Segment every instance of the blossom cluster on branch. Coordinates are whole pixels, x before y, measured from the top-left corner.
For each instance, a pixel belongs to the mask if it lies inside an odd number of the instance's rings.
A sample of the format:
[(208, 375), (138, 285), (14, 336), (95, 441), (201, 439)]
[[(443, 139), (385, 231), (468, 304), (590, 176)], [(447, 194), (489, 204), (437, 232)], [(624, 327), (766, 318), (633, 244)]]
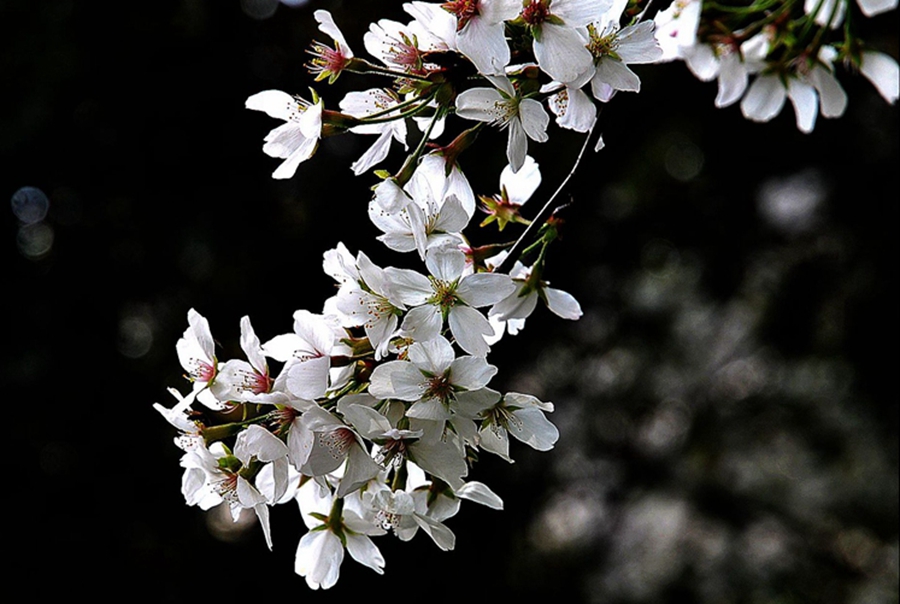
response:
[[(866, 0), (857, 7), (840, 0), (756, 0), (748, 6), (680, 0), (649, 18), (648, 5), (628, 0), (455, 0), (440, 4), (415, 1), (403, 5), (411, 20), (404, 23), (383, 19), (371, 24), (362, 41), (371, 60), (357, 57), (327, 11), (314, 12), (321, 31), (331, 40), (311, 44), (309, 68), (317, 81), (333, 82), (344, 74), (384, 75), (385, 87), (350, 92), (332, 110), (315, 91), (308, 99), (274, 89), (250, 95), (245, 106), (283, 121), (265, 137), (264, 153), (281, 160), (272, 177), (289, 179), (315, 152), (321, 138), (351, 133), (374, 138), (372, 145), (350, 167), (356, 175), (377, 175), (367, 212), (385, 247), (422, 263), (419, 269), (377, 266), (364, 252), (339, 244), (324, 254), (323, 267), (338, 289), (316, 312), (296, 310), (291, 331), (261, 341), (247, 316), (239, 321), (243, 359), (219, 360), (208, 321), (193, 308), (176, 350), (192, 389), (186, 394), (171, 388), (176, 404), (154, 406), (179, 432), (184, 500), (203, 509), (227, 504), (236, 520), (244, 508), (255, 511), (270, 548), (269, 507), (296, 500), (308, 531), (299, 541), (295, 569), (313, 589), (334, 586), (345, 554), (381, 574), (386, 562), (371, 538), (391, 532), (405, 542), (422, 530), (442, 550), (454, 549), (455, 536), (446, 523), (466, 500), (502, 510), (502, 498), (469, 475), (481, 451), (512, 461), (509, 437), (542, 452), (552, 448), (560, 435), (546, 415), (554, 406), (526, 393), (495, 391), (489, 384), (499, 369), (487, 361), (492, 345), (519, 331), (540, 303), (563, 319), (576, 320), (583, 314), (575, 298), (545, 281), (549, 252), (560, 227), (556, 197), (569, 178), (530, 220), (522, 210), (541, 182), (541, 172), (528, 147), (548, 141), (551, 115), (559, 127), (589, 134), (575, 167), (592, 140), (596, 150), (604, 146), (596, 131), (598, 109), (622, 92), (639, 92), (640, 79), (630, 66), (682, 59), (701, 80), (719, 79), (718, 107), (737, 103), (749, 119), (770, 120), (790, 98), (801, 130), (811, 131), (817, 114), (832, 118), (842, 113), (847, 101), (833, 70), (841, 61), (861, 71), (890, 103), (897, 99), (897, 63), (856, 38), (850, 19), (894, 9), (897, 0)], [(505, 131), (507, 162), (495, 191), (474, 192), (459, 161), (490, 130)], [(474, 223), (484, 229), (496, 224), (500, 242), (474, 245), (467, 229)], [(377, 169), (398, 145), (408, 153), (395, 173)], [(515, 240), (504, 239), (509, 226), (523, 229)]]

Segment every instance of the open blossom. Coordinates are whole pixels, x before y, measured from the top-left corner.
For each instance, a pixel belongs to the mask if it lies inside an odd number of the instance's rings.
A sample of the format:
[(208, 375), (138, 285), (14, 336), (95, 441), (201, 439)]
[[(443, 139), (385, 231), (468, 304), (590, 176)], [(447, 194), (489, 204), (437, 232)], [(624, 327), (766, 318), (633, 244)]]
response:
[(765, 30), (742, 42), (738, 47), (732, 40), (714, 44), (698, 44), (684, 51), (684, 58), (687, 66), (696, 77), (703, 81), (718, 79), (718, 91), (714, 106), (721, 108), (732, 105), (743, 96), (748, 86), (750, 75), (762, 71), (766, 66), (765, 61), (771, 42), (771, 33)]
[(188, 320), (189, 326), (176, 344), (176, 351), (183, 369), (187, 372), (186, 377), (193, 383), (193, 390), (198, 401), (214, 410), (221, 410), (226, 408), (227, 404), (221, 401), (226, 400), (218, 396), (224, 388), (216, 380), (219, 368), (214, 349), (215, 347), (207, 319), (192, 308), (188, 313)]
[(341, 31), (335, 24), (330, 12), (323, 10), (314, 11), (314, 17), (319, 24), (319, 30), (332, 37), (334, 44), (334, 49), (321, 43), (314, 43), (310, 52), (313, 57), (308, 66), (311, 73), (316, 74), (316, 82), (328, 78), (330, 83), (334, 82), (340, 74), (350, 63), (354, 56)]
[(594, 64), (590, 82), (594, 98), (605, 102), (610, 100), (615, 91), (640, 92), (640, 78), (627, 66), (632, 64), (654, 63), (662, 57), (662, 51), (654, 35), (655, 27), (653, 21), (645, 21), (620, 29), (618, 24), (622, 14), (612, 11), (605, 15), (603, 20), (588, 24), (589, 41), (587, 47), (593, 58)]
[[(389, 153), (391, 141), (395, 140), (407, 147), (406, 140), (407, 132), (404, 120), (394, 120), (378, 124), (365, 124), (351, 128), (350, 131), (357, 134), (375, 134), (379, 136), (375, 142), (351, 167), (355, 174), (362, 174), (385, 159)], [(339, 104), (343, 112), (354, 117), (362, 117), (387, 110), (397, 105), (399, 101), (395, 93), (389, 90), (377, 88), (364, 91), (350, 91)]]
[(656, 28), (655, 35), (662, 51), (662, 55), (659, 60), (663, 62), (684, 58), (685, 50), (693, 47), (696, 43), (702, 7), (702, 0), (674, 0), (666, 9), (659, 12), (654, 18)]
[[(483, 357), (467, 356), (456, 358), (452, 346), (444, 337), (438, 336), (432, 340), (413, 343), (408, 352), (408, 361), (392, 361), (377, 367), (373, 373), (368, 393), (378, 399), (394, 399), (413, 403), (405, 412), (406, 417), (422, 421), (415, 426), (423, 425), (425, 442), (433, 442), (448, 438), (446, 423), (451, 423), (454, 433), (473, 444), (477, 442), (473, 420), (496, 400), (485, 387), (496, 372), (496, 368), (485, 361)], [(462, 474), (447, 481), (451, 486), (459, 484), (467, 469), (463, 461), (460, 467)]]
[(442, 39), (441, 35), (423, 26), (417, 19), (405, 24), (387, 19), (382, 19), (371, 24), (363, 39), (366, 50), (374, 57), (389, 67), (397, 68), (411, 74), (422, 75), (436, 66), (427, 64), (424, 55), (429, 52), (454, 50)]
[(367, 511), (357, 498), (336, 499), (329, 489), (318, 484), (314, 481), (310, 481), (298, 490), (297, 499), (304, 522), (309, 530), (300, 540), (295, 556), (295, 572), (305, 578), (310, 589), (329, 589), (337, 583), (345, 548), (354, 560), (382, 575), (385, 562), (383, 557), (369, 536), (381, 535), (385, 532), (374, 520), (374, 512)]
[(426, 167), (421, 165), (403, 191), (410, 199), (401, 209), (392, 213), (385, 211), (377, 199), (369, 203), (369, 216), (373, 223), (384, 234), (378, 237), (388, 248), (400, 252), (417, 251), (423, 260), (427, 249), (446, 244), (454, 245), (462, 241), (460, 233), (468, 223), (469, 217), (460, 200), (453, 194), (434, 186), (438, 181), (428, 176), (434, 176), (433, 172), (443, 169), (431, 163), (431, 174), (426, 174)]
[(508, 130), (507, 157), (514, 171), (518, 171), (523, 165), (528, 147), (527, 138), (544, 143), (548, 138), (546, 131), (549, 121), (549, 117), (541, 104), (534, 99), (522, 97), (509, 79), (503, 76), (489, 78), (497, 88), (475, 88), (464, 91), (456, 99), (456, 114), (464, 118), (488, 123)]
[(363, 326), (370, 344), (375, 352), (376, 361), (386, 357), (391, 338), (396, 334), (399, 324), (399, 318), (406, 307), (392, 292), (381, 268), (376, 266), (363, 252), (359, 252), (357, 261), (359, 276), (357, 281), (347, 281), (340, 289), (337, 298), (337, 309), (347, 318), (348, 326)]
[(246, 100), (246, 108), (265, 112), (269, 116), (287, 122), (273, 130), (266, 136), (263, 151), (271, 157), (280, 158), (284, 160), (271, 176), (276, 179), (286, 179), (292, 177), (300, 163), (310, 158), (316, 150), (321, 135), (323, 105), (321, 101), (313, 103), (297, 98), (278, 90), (266, 90), (253, 95)]
[(249, 361), (235, 359), (229, 360), (221, 367), (218, 379), (221, 385), (217, 396), (223, 401), (253, 402), (273, 404), (286, 404), (289, 398), (286, 394), (273, 390), (275, 380), (271, 375), (260, 342), (253, 329), (248, 316), (241, 319), (241, 346)]
[(311, 401), (324, 396), (330, 385), (331, 354), (335, 346), (335, 333), (325, 317), (303, 310), (299, 310), (294, 313), (294, 333), (277, 336), (264, 344), (262, 348), (266, 355), (286, 364), (276, 382), (276, 388), (282, 389), (281, 380), (284, 380), (284, 388), (296, 396), (307, 401)]
[(512, 461), (509, 455), (509, 435), (539, 451), (550, 450), (558, 439), (559, 433), (556, 427), (545, 417), (544, 412), (551, 412), (555, 409), (551, 403), (545, 403), (530, 395), (515, 393), (509, 393), (499, 399), (495, 405), (482, 413), (483, 422), (480, 432), (480, 446), (484, 449), (500, 456), (508, 461)]
[(819, 111), (825, 118), (837, 117), (843, 114), (847, 103), (847, 95), (833, 75), (831, 63), (836, 55), (836, 51), (830, 46), (823, 46), (816, 61), (809, 67), (805, 62), (798, 64), (795, 73), (787, 74), (768, 73), (758, 76), (750, 86), (741, 103), (741, 109), (746, 118), (756, 121), (769, 121), (780, 113), (786, 98), (790, 100), (794, 106), (797, 128), (806, 134), (812, 131)]
[(426, 262), (431, 278), (409, 269), (386, 268), (385, 273), (397, 298), (411, 308), (404, 319), (401, 328), (405, 334), (417, 341), (430, 340), (438, 336), (446, 318), (452, 334), (462, 349), (471, 354), (485, 356), (490, 350), (483, 337), (493, 335), (493, 330), (486, 318), (476, 309), (496, 303), (511, 293), (515, 288), (507, 275), (492, 273), (479, 273), (462, 276), (466, 266), (466, 254), (456, 249), (431, 248), (426, 254)]
[(535, 57), (540, 68), (557, 82), (568, 83), (581, 79), (592, 67), (592, 55), (585, 46), (581, 30), (610, 8), (612, 3), (608, 0), (524, 0), (520, 17), (530, 28), (534, 37), (533, 48)]
[(456, 16), (457, 26), (456, 42), (458, 51), (471, 60), (480, 73), (487, 75), (501, 75), (510, 60), (510, 51), (506, 41), (504, 21), (513, 19), (518, 15), (521, 7), (521, 0), (451, 0), (442, 4), (443, 9)]

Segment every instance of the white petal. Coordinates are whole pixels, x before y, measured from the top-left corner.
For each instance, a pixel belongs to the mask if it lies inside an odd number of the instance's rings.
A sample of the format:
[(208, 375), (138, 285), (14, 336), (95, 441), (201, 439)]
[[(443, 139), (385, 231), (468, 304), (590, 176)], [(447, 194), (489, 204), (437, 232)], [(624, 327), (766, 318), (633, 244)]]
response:
[(456, 100), (456, 114), (462, 118), (491, 123), (504, 120), (508, 111), (504, 106), (504, 99), (495, 88), (472, 88), (459, 94)]
[(335, 585), (339, 577), (339, 571), (343, 558), (344, 550), (338, 537), (328, 530), (307, 532), (301, 539), (296, 553), (295, 564), (295, 573), (305, 577), (308, 585), (311, 589), (327, 589)]
[[(533, 99), (522, 99), (519, 104), (519, 114), (523, 128), (528, 137), (537, 142), (545, 142), (549, 139), (546, 132), (550, 117), (539, 102)], [(520, 169), (524, 163), (524, 156), (519, 166)]]
[(857, 0), (861, 10), (867, 17), (871, 17), (897, 8), (898, 4), (898, 0)]
[(507, 159), (513, 171), (518, 171), (522, 166), (527, 153), (527, 138), (521, 122), (518, 118), (513, 118), (508, 124)]
[(819, 107), (823, 117), (830, 118), (840, 117), (844, 112), (846, 108), (848, 100), (847, 95), (840, 84), (831, 72), (827, 68), (820, 66), (816, 66), (809, 75), (810, 80), (818, 93), (819, 99)]
[(585, 26), (598, 19), (607, 11), (611, 8), (613, 4), (611, 0), (554, 0), (551, 4), (551, 13), (555, 16), (563, 20), (570, 28), (574, 27)]
[(634, 92), (640, 92), (640, 79), (633, 71), (620, 61), (605, 56), (596, 66), (596, 71), (594, 76), (591, 80), (592, 91), (596, 99), (603, 101), (607, 94), (601, 84), (605, 84), (616, 90)]
[(482, 504), (493, 509), (499, 510), (503, 510), (503, 500), (497, 495), (486, 485), (477, 481), (466, 482), (463, 488), (459, 489), (455, 493), (458, 497)]
[(643, 21), (635, 25), (623, 28), (619, 33), (617, 38), (619, 44), (616, 52), (621, 60), (627, 64), (639, 64), (654, 63), (662, 57), (662, 51), (655, 37), (655, 24), (651, 21)]
[(900, 75), (898, 75), (898, 62), (891, 57), (883, 53), (874, 51), (864, 51), (861, 56), (860, 67), (860, 72), (875, 86), (879, 93), (888, 103), (893, 104), (898, 100), (898, 86), (900, 86)]
[(720, 64), (712, 46), (708, 44), (700, 44), (685, 50), (684, 55), (685, 62), (690, 70), (696, 77), (702, 81), (709, 81), (713, 79), (719, 74)]
[(509, 440), (507, 430), (500, 428), (494, 430), (489, 426), (484, 428), (479, 432), (480, 438), (480, 447), (484, 450), (499, 456), (510, 463), (513, 461), (509, 455)]
[(478, 390), (485, 387), (498, 370), (495, 366), (488, 364), (483, 357), (468, 356), (464, 356), (454, 360), (450, 366), (450, 382), (455, 386), (463, 388), (467, 390)]
[(741, 109), (745, 118), (761, 122), (769, 121), (780, 113), (786, 98), (786, 89), (777, 75), (769, 74), (757, 77), (751, 85), (741, 103)]
[(411, 200), (404, 190), (403, 190), (392, 177), (383, 181), (376, 188), (374, 193), (375, 197), (375, 201), (380, 209), (389, 214), (395, 214), (405, 207)]
[(449, 282), (456, 281), (462, 274), (465, 268), (466, 261), (464, 253), (457, 249), (450, 249), (436, 248), (429, 251), (426, 258), (426, 265), (430, 273), (436, 278), (442, 281)]
[(291, 393), (303, 399), (312, 400), (323, 397), (328, 387), (330, 364), (330, 357), (318, 357), (293, 363), (288, 370), (287, 387)]
[(360, 563), (374, 570), (379, 574), (383, 574), (383, 569), (385, 565), (385, 560), (377, 547), (368, 536), (349, 533), (346, 535), (347, 543), (347, 550), (353, 559)]
[(490, 24), (486, 19), (477, 16), (470, 19), (464, 27), (457, 33), (457, 43), (459, 51), (473, 62), (479, 72), (485, 75), (498, 75), (504, 73), (504, 69), (510, 60), (510, 52), (505, 37), (505, 26), (501, 23)]
[(468, 305), (474, 307), (481, 307), (497, 303), (513, 293), (516, 287), (508, 275), (497, 273), (476, 273), (463, 278), (456, 290), (457, 296)]
[(483, 337), (494, 335), (493, 329), (488, 320), (478, 311), (473, 308), (465, 306), (454, 306), (449, 313), (448, 322), (452, 334), (461, 348), (472, 355), (479, 356), (486, 356), (490, 348)]
[(438, 336), (443, 325), (443, 319), (440, 308), (434, 305), (426, 304), (411, 309), (404, 318), (401, 328), (403, 334), (418, 342), (430, 340)]
[(404, 304), (415, 306), (423, 304), (434, 294), (434, 290), (428, 278), (413, 270), (389, 267), (384, 270), (384, 276), (390, 290), (395, 297)]
[(408, 359), (420, 369), (434, 375), (443, 375), (450, 367), (455, 358), (455, 354), (451, 345), (445, 337), (439, 336), (427, 341), (417, 342), (410, 346), (408, 353)]
[(580, 89), (567, 88), (547, 100), (552, 111), (557, 115), (556, 123), (561, 127), (579, 132), (587, 132), (595, 122), (597, 110), (595, 105), (587, 94)]
[(513, 172), (509, 164), (504, 168), (500, 176), (500, 184), (501, 190), (505, 189), (509, 200), (514, 203), (523, 204), (534, 194), (541, 182), (541, 175), (538, 163), (530, 156), (526, 156), (523, 165), (517, 172)]
[(739, 53), (732, 52), (721, 58), (721, 67), (718, 80), (718, 90), (714, 105), (720, 108), (729, 106), (738, 101), (746, 90), (749, 81), (747, 69), (741, 61)]
[(557, 315), (565, 319), (576, 320), (582, 316), (582, 311), (580, 306), (576, 299), (570, 294), (561, 290), (547, 287), (543, 290), (546, 300), (548, 308)]
[(337, 42), (342, 53), (346, 58), (351, 58), (353, 55), (342, 33), (335, 23), (329, 11), (325, 10), (315, 10), (314, 17), (319, 24), (319, 30), (332, 37), (335, 42)]
[(385, 159), (389, 153), (392, 139), (392, 131), (387, 130), (382, 133), (371, 147), (355, 162), (350, 166), (356, 176), (362, 174)]
[(796, 122), (798, 129), (805, 133), (809, 133), (813, 130), (818, 112), (818, 96), (813, 86), (794, 78), (788, 79), (788, 97), (791, 101), (794, 107), (796, 118)]
[(424, 392), (426, 386), (424, 378), (414, 364), (406, 361), (391, 361), (375, 368), (370, 379), (369, 393), (377, 399), (384, 399), (391, 398), (408, 401), (418, 400)]
[(516, 282), (517, 290), (493, 306), (489, 312), (489, 316), (495, 316), (502, 321), (508, 321), (511, 319), (525, 319), (535, 310), (538, 299), (538, 295), (535, 290), (524, 296), (520, 296), (519, 293), (524, 285), (520, 282)]
[(571, 28), (544, 21), (541, 25), (540, 41), (535, 40), (533, 46), (534, 54), (541, 69), (553, 79), (559, 82), (566, 83), (572, 82), (583, 76), (593, 65), (593, 56), (586, 48), (583, 39)]
[(514, 411), (514, 416), (520, 421), (518, 425), (510, 424), (510, 434), (522, 442), (537, 450), (544, 451), (552, 449), (559, 436), (558, 429), (547, 419), (542, 411), (536, 408), (525, 408)]
[(415, 521), (434, 541), (442, 551), (447, 551), (452, 550), (455, 546), (455, 536), (450, 529), (441, 523), (426, 516), (419, 514), (414, 514)]
[(255, 94), (249, 97), (245, 103), (245, 108), (253, 110), (262, 111), (271, 117), (284, 120), (288, 120), (297, 115), (301, 108), (297, 100), (289, 94), (285, 92), (277, 90), (267, 90)]

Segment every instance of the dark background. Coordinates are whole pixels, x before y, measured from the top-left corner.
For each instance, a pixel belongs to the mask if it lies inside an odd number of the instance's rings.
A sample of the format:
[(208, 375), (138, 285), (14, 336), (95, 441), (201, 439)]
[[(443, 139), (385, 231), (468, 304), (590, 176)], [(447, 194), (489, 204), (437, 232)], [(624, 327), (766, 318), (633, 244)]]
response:
[[(865, 604), (897, 601), (898, 569), (897, 255), (898, 115), (862, 77), (839, 74), (851, 100), (844, 118), (820, 121), (810, 136), (796, 132), (790, 105), (769, 125), (744, 122), (737, 107), (714, 109), (715, 84), (699, 83), (681, 63), (641, 69), (644, 91), (615, 98), (600, 118), (607, 149), (586, 159), (572, 187), (562, 240), (551, 250), (549, 280), (579, 298), (586, 316), (571, 324), (539, 308), (523, 333), (496, 346), (489, 359), (501, 369), (493, 387), (532, 393), (555, 403), (561, 442), (547, 454), (513, 445), (513, 466), (486, 454), (472, 472), (505, 499), (503, 513), (468, 503), (448, 524), (458, 537), (456, 552), (442, 553), (422, 534), (408, 544), (387, 536), (376, 541), (388, 561), (384, 578), (346, 559), (337, 588), (313, 594), (293, 572), (293, 550), (304, 531), (293, 503), (273, 509), (274, 552), (268, 552), (257, 526), (242, 531), (183, 503), (174, 431), (150, 406), (171, 403), (166, 387), (186, 388), (174, 349), (192, 306), (208, 317), (224, 358), (239, 356), (239, 319), (249, 314), (262, 340), (290, 330), (294, 309), (319, 310), (334, 285), (321, 271), (321, 254), (341, 240), (383, 265), (409, 263), (377, 242), (365, 212), (371, 177), (353, 178), (348, 166), (371, 141), (360, 137), (329, 138), (287, 183), (269, 178), (278, 163), (261, 152), (262, 138), (278, 122), (242, 107), (247, 96), (269, 87), (306, 94), (305, 50), (316, 33), (312, 10), (328, 7), (358, 55), (369, 20), (385, 17), (406, 20), (397, 2), (315, 2), (296, 8), (253, 0), (112, 3), (0, 2), (0, 76), (5, 85), (0, 130), (3, 243), (5, 430), (12, 444), (5, 457), (8, 575), (36, 594), (87, 594), (177, 602), (211, 598), (424, 598), (441, 602), (525, 597), (574, 602), (813, 602)], [(545, 175), (535, 200), (545, 199), (570, 168), (581, 139), (552, 127), (550, 143), (530, 147)], [(493, 193), (504, 161), (504, 136), (491, 134), (463, 165), (478, 193)], [(868, 41), (897, 57), (897, 12), (863, 23)], [(377, 84), (342, 76), (335, 89), (315, 85), (332, 108), (346, 91)], [(383, 167), (397, 169), (397, 149)]]

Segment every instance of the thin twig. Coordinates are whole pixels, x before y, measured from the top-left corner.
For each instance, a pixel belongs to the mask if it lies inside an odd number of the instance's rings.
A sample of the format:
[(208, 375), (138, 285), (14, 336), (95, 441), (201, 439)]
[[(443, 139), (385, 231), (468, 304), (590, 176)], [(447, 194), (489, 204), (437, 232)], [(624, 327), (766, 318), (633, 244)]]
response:
[(556, 209), (554, 203), (573, 177), (592, 139), (598, 121), (596, 117), (585, 137), (583, 145), (570, 171), (553, 194), (547, 201), (538, 214), (531, 222), (512, 247), (504, 260), (494, 271), (498, 273), (509, 272), (513, 267), (528, 239), (533, 233), (543, 225)]

